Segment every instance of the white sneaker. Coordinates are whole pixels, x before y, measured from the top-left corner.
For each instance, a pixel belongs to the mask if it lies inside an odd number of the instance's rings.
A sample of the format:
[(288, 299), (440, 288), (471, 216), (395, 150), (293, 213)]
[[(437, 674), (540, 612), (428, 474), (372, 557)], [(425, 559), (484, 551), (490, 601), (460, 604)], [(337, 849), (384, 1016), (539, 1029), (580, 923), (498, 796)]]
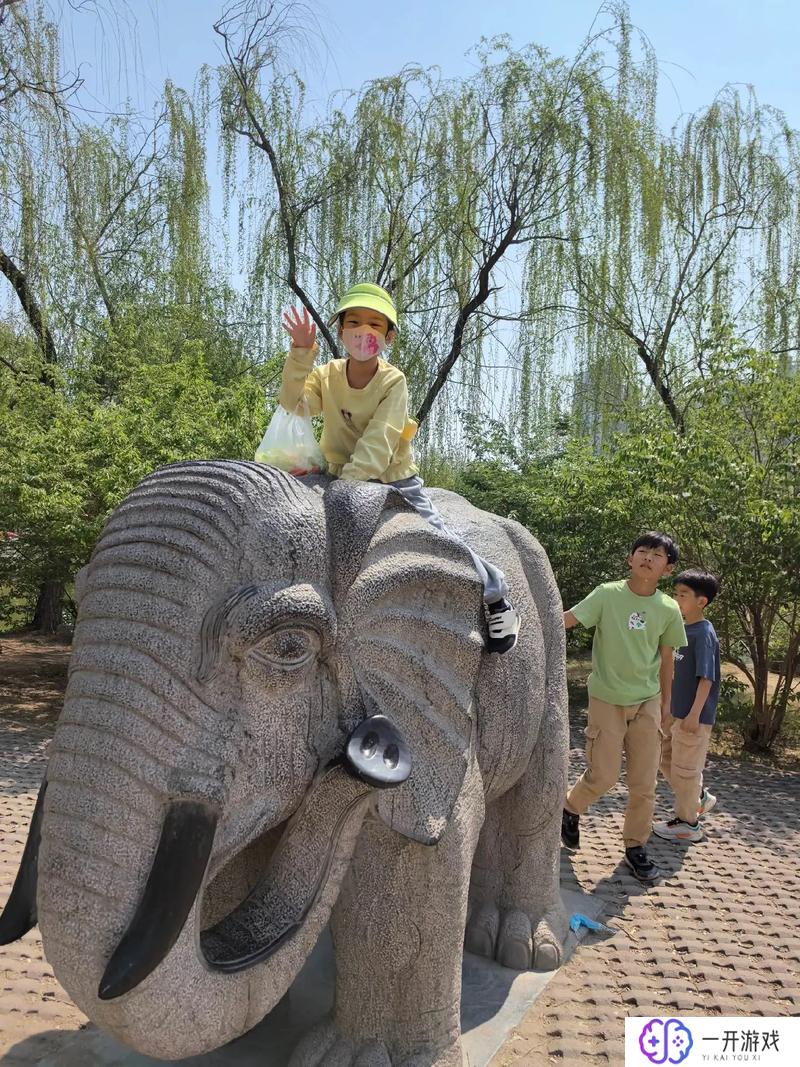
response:
[(698, 815), (704, 815), (709, 813), (715, 806), (718, 799), (705, 788), (704, 788), (701, 794), (698, 809)]
[(700, 842), (703, 838), (703, 832), (698, 822), (693, 826), (676, 817), (668, 821), (656, 823), (653, 827), (653, 832), (662, 839), (680, 843)]
[(516, 645), (521, 623), (519, 615), (515, 609), (506, 601), (499, 601), (494, 610), (486, 605), (486, 615), (489, 635), (486, 649), (491, 653), (502, 654), (511, 650)]

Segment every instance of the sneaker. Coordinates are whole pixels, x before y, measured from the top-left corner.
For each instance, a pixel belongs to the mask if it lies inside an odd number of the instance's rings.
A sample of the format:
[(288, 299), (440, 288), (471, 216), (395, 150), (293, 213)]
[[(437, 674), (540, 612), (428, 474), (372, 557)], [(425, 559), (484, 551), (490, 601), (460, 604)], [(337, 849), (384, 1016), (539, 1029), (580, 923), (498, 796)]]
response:
[(652, 831), (658, 836), (663, 839), (675, 842), (697, 842), (703, 839), (703, 832), (698, 822), (693, 825), (678, 818), (674, 818), (668, 821), (655, 823)]
[(503, 654), (513, 649), (516, 644), (521, 622), (518, 613), (507, 600), (503, 599), (486, 606), (487, 619), (489, 635), (486, 647), (489, 653)]
[(708, 814), (715, 806), (717, 802), (717, 798), (704, 787), (700, 797), (698, 809), (698, 816)]
[(654, 862), (649, 857), (643, 845), (626, 848), (624, 855), (625, 862), (639, 881), (647, 884), (655, 882), (661, 876), (661, 872)]
[(579, 828), (580, 816), (572, 813), (565, 808), (562, 813), (561, 836), (562, 842), (567, 849), (576, 850), (580, 847), (580, 830)]

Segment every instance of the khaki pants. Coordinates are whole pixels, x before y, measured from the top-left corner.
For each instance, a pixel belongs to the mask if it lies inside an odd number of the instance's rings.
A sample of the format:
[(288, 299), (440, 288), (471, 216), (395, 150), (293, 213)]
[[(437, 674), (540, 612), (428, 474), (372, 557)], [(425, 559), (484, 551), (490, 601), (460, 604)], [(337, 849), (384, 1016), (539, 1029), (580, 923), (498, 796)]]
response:
[(671, 731), (664, 739), (662, 748), (661, 771), (673, 790), (675, 797), (675, 812), (677, 817), (690, 824), (697, 823), (699, 799), (702, 789), (702, 776), (713, 726), (701, 724), (695, 734), (680, 729), (681, 719), (673, 719)]
[(660, 695), (641, 703), (627, 706), (614, 705), (589, 697), (586, 751), (587, 769), (569, 792), (565, 805), (567, 810), (579, 815), (617, 783), (621, 770), (622, 756), (625, 752), (628, 795), (623, 832), (625, 847), (644, 845), (650, 837), (655, 806), (656, 783), (661, 753)]

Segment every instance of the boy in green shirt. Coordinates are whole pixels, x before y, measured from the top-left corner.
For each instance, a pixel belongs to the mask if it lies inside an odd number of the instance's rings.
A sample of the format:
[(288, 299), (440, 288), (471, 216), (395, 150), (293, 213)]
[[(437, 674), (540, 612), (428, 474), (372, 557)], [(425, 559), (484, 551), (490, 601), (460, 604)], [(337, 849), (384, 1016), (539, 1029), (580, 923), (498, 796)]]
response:
[(660, 761), (662, 725), (669, 720), (673, 666), (673, 649), (687, 644), (683, 623), (676, 601), (657, 589), (659, 580), (670, 574), (678, 558), (678, 545), (666, 534), (650, 531), (636, 539), (627, 561), (632, 573), (626, 581), (603, 583), (563, 616), (566, 628), (579, 624), (595, 628), (592, 651), (592, 671), (588, 680), (589, 699), (586, 754), (587, 769), (567, 795), (562, 821), (562, 840), (567, 848), (579, 848), (579, 818), (591, 804), (617, 784), (625, 751), (628, 794), (624, 826), (625, 861), (639, 881), (652, 884), (661, 874), (644, 849), (652, 830), (657, 775)]

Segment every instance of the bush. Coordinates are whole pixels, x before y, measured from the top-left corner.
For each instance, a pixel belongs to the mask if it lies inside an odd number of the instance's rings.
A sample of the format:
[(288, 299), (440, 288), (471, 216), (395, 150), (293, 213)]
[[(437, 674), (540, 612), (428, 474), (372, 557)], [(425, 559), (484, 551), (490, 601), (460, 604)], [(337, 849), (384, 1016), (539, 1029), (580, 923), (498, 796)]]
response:
[[(592, 440), (573, 439), (556, 455), (522, 461), (491, 439), (480, 459), (462, 470), (458, 489), (480, 507), (519, 519), (540, 540), (549, 554), (566, 607), (574, 604), (599, 583), (625, 576), (628, 547), (644, 528), (661, 528), (681, 543), (681, 565), (697, 565), (718, 575), (723, 590), (710, 615), (718, 625), (724, 656), (747, 673), (754, 693), (746, 730), (748, 745), (768, 750), (776, 742), (793, 699), (791, 685), (800, 662), (800, 426), (800, 375), (788, 376), (776, 358), (744, 349), (721, 352), (707, 379), (697, 382), (685, 433), (679, 433), (659, 409), (640, 409), (629, 414), (626, 427), (597, 448)], [(768, 686), (770, 668), (778, 672), (777, 686)]]

